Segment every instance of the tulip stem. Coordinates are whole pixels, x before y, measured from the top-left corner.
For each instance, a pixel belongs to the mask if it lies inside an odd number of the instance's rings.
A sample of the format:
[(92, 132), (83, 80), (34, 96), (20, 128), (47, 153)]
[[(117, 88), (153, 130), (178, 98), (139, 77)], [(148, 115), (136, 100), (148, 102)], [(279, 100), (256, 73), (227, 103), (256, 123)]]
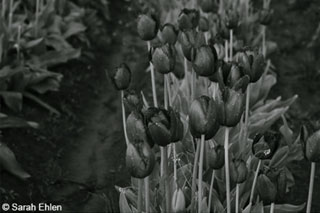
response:
[(148, 176), (144, 178), (145, 190), (145, 205), (146, 209), (145, 212), (148, 213), (150, 210), (150, 195), (149, 191), (150, 185), (149, 176)]
[(192, 68), (191, 77), (191, 97), (192, 99), (190, 100), (194, 100), (195, 98), (196, 81), (196, 74), (194, 70)]
[(209, 44), (208, 32), (204, 32), (204, 33), (206, 44)]
[(191, 196), (191, 206), (190, 211), (193, 212), (194, 208), (194, 199), (195, 201), (194, 197), (196, 189), (196, 185), (197, 169), (197, 164), (199, 156), (200, 149), (200, 145), (198, 143), (195, 154), (193, 167), (192, 182), (192, 186), (191, 191), (192, 189)]
[(258, 175), (261, 165), (261, 161), (262, 163), (261, 159), (259, 159), (257, 168), (256, 169), (254, 178), (253, 183), (251, 190), (249, 204), (249, 211), (247, 212), (251, 212), (251, 208), (253, 200), (254, 193), (255, 189), (255, 187), (257, 180)]
[(230, 181), (229, 164), (229, 150), (228, 152), (229, 146), (229, 129), (227, 126), (225, 129), (225, 140), (224, 144), (225, 156), (225, 165), (226, 183), (226, 193), (227, 209), (227, 213), (230, 213), (231, 211), (230, 193)]
[(236, 184), (236, 199), (235, 208), (235, 212), (238, 213), (239, 211), (239, 188), (240, 184)]
[(251, 89), (250, 82), (247, 87), (246, 95), (246, 99), (245, 114), (245, 123), (244, 132), (243, 136), (245, 144), (247, 143), (248, 133), (248, 128), (249, 120), (248, 122), (249, 116), (250, 100), (250, 91)]
[(212, 197), (213, 187), (215, 176), (215, 171), (213, 168), (212, 175), (210, 185), (209, 194), (208, 209), (210, 213), (212, 211), (210, 211), (211, 209), (211, 203)]
[(229, 59), (228, 56), (228, 40), (225, 40), (225, 60), (227, 63)]
[(262, 28), (262, 53), (265, 58), (266, 58), (266, 26), (263, 25)]
[(202, 201), (202, 182), (203, 166), (204, 148), (205, 139), (205, 135), (203, 134), (201, 135), (200, 150), (199, 166), (198, 179), (198, 212), (201, 213)]
[[(158, 107), (157, 96), (155, 82), (155, 76), (154, 67), (151, 61), (150, 62), (151, 77), (152, 89), (153, 98), (154, 106), (157, 107)], [(148, 50), (149, 52), (151, 48), (151, 44), (150, 41), (147, 42), (148, 46)]]
[(126, 122), (126, 114), (124, 104), (124, 92), (125, 91), (121, 90), (121, 98), (122, 114), (123, 126), (125, 139), (127, 146), (129, 142), (129, 141), (127, 133)]
[(39, 15), (40, 1), (41, 0), (36, 0), (36, 4), (35, 19), (35, 35), (37, 38), (38, 34), (38, 29)]
[(316, 163), (315, 162), (311, 162), (311, 171), (310, 178), (309, 189), (308, 196), (307, 207), (307, 211), (305, 212), (310, 213), (311, 211), (312, 197), (313, 193), (314, 179), (315, 173), (315, 169)]
[(229, 46), (230, 50), (230, 55), (229, 56), (231, 62), (233, 58), (233, 29), (230, 29), (230, 48)]
[(274, 210), (275, 204), (276, 203), (272, 202), (270, 208), (270, 213), (274, 213)]
[(171, 202), (170, 193), (169, 181), (168, 170), (168, 161), (167, 150), (167, 146), (166, 146), (164, 147), (163, 148), (163, 174), (165, 187), (166, 207), (166, 212), (170, 212), (170, 206)]
[(138, 179), (138, 200), (137, 209), (139, 213), (143, 212), (142, 211), (142, 195), (143, 181), (142, 179)]

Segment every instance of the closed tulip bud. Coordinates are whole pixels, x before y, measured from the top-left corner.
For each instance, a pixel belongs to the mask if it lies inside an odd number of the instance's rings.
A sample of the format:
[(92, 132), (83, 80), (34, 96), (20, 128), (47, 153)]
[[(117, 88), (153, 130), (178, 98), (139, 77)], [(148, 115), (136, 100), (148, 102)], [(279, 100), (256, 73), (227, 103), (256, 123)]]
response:
[(264, 25), (268, 25), (272, 22), (273, 10), (268, 9), (264, 9), (260, 11), (259, 14), (259, 20), (260, 24)]
[(235, 159), (231, 161), (230, 168), (230, 175), (233, 181), (238, 184), (243, 183), (246, 179), (248, 174), (248, 170), (245, 162), (241, 159)]
[(239, 20), (239, 16), (237, 12), (238, 11), (233, 10), (232, 12), (232, 10), (228, 10), (226, 16), (226, 21), (225, 23), (227, 28), (230, 29), (234, 29), (238, 26)]
[(179, 40), (184, 56), (190, 61), (192, 61), (194, 59), (195, 53), (195, 49), (203, 45), (205, 45), (205, 38), (203, 33), (202, 32), (198, 32), (194, 30), (187, 30), (189, 31), (182, 32), (180, 37)]
[(171, 72), (174, 70), (176, 61), (175, 50), (173, 46), (169, 44), (167, 44), (160, 47), (156, 47), (152, 55), (152, 62), (154, 66), (155, 70), (163, 74), (166, 74)]
[(141, 179), (146, 177), (150, 175), (153, 170), (155, 163), (155, 156), (152, 150), (149, 145), (145, 142), (141, 142), (134, 145), (130, 143), (128, 143), (126, 154), (126, 166), (128, 169), (132, 177)]
[(117, 90), (124, 90), (128, 88), (130, 84), (131, 78), (131, 72), (128, 66), (124, 63), (123, 62), (120, 66), (108, 73), (112, 83)]
[(270, 132), (267, 132), (263, 134), (257, 134), (254, 139), (252, 145), (252, 153), (258, 158), (262, 160), (267, 159), (271, 159), (274, 154), (276, 151), (279, 145), (279, 142), (280, 138), (279, 134), (275, 134)]
[(207, 18), (205, 17), (200, 17), (199, 21), (199, 25), (198, 29), (203, 32), (205, 32), (209, 31), (209, 22)]
[(169, 23), (168, 23), (164, 25), (160, 28), (160, 37), (162, 41), (164, 44), (168, 43), (172, 45), (174, 45), (176, 43), (178, 35), (178, 31), (176, 30), (175, 26)]
[(224, 146), (223, 146), (219, 144), (210, 149), (208, 153), (209, 157), (209, 166), (213, 169), (217, 170), (222, 168), (224, 165)]
[(132, 111), (128, 117), (126, 122), (127, 124), (127, 131), (128, 137), (130, 142), (135, 145), (142, 142), (148, 142), (151, 147), (153, 146), (153, 144), (151, 140), (148, 140), (147, 136), (147, 132), (144, 123), (144, 119), (142, 115), (137, 111)]
[(133, 90), (129, 91), (124, 95), (124, 103), (129, 110), (132, 111), (141, 111), (141, 110), (143, 106), (142, 98), (140, 93), (138, 93)]
[(183, 192), (180, 188), (175, 190), (172, 198), (172, 211), (176, 213), (180, 213), (185, 212), (186, 204), (185, 197)]
[(180, 119), (180, 118), (179, 114), (175, 112), (170, 108), (167, 112), (167, 110), (151, 107), (145, 112), (145, 120), (147, 128), (147, 132), (152, 141), (160, 146), (165, 146), (171, 143), (172, 142), (176, 142), (182, 139), (183, 135), (183, 125)]
[(315, 132), (306, 140), (305, 149), (305, 155), (308, 160), (312, 162), (316, 162), (316, 163), (320, 162), (320, 130), (319, 130)]
[(266, 203), (271, 203), (275, 201), (277, 193), (277, 189), (273, 182), (265, 175), (264, 174), (260, 174), (257, 179), (257, 189), (260, 197), (266, 205)]
[(180, 13), (178, 17), (178, 21), (179, 29), (182, 31), (193, 29), (195, 29), (198, 25), (200, 15), (198, 10), (192, 9), (183, 9)]
[(157, 19), (153, 16), (143, 14), (139, 16), (137, 26), (137, 30), (139, 35), (142, 40), (149, 41), (155, 38), (157, 34), (158, 30), (158, 23)]
[(194, 100), (190, 108), (189, 117), (189, 123), (191, 134), (196, 138), (200, 138), (202, 134), (204, 134), (206, 140), (210, 139), (215, 135), (219, 128), (218, 118), (217, 117), (217, 107), (213, 99), (208, 97), (209, 96), (202, 96)]
[(202, 0), (200, 4), (200, 6), (203, 12), (208, 13), (212, 12), (216, 12), (218, 10), (218, 6), (215, 0)]
[(254, 82), (258, 81), (261, 77), (264, 71), (264, 64), (265, 66), (264, 56), (256, 51), (250, 52), (252, 51), (241, 51), (243, 52), (239, 52), (237, 56), (237, 60), (239, 64), (239, 66), (243, 68), (244, 73), (250, 77), (250, 82)]
[(205, 45), (196, 49), (195, 53), (195, 57), (192, 63), (193, 68), (196, 73), (201, 76), (205, 76), (206, 77), (211, 76), (217, 71), (218, 67), (218, 61), (217, 54), (214, 48), (207, 45)]

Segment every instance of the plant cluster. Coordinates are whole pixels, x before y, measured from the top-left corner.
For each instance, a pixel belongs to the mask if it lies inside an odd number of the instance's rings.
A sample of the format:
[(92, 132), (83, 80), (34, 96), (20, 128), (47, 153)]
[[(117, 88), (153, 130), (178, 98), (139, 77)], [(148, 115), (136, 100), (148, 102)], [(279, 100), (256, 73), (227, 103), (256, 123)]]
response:
[[(284, 115), (297, 96), (284, 101), (279, 97), (275, 99), (268, 99), (269, 90), (276, 82), (276, 75), (272, 70), (272, 65), (268, 55), (269, 50), (266, 39), (266, 30), (272, 19), (272, 11), (269, 7), (270, 1), (264, 0), (262, 11), (254, 12), (249, 0), (234, 1), (228, 0), (203, 0), (183, 3), (176, 8), (173, 2), (165, 5), (167, 10), (160, 11), (158, 16), (148, 13), (140, 15), (137, 21), (137, 31), (141, 39), (148, 44), (153, 103), (152, 108), (142, 92), (126, 91), (129, 87), (131, 76), (130, 68), (124, 63), (108, 74), (117, 89), (121, 90), (122, 112), (125, 139), (127, 144), (126, 165), (131, 175), (131, 186), (123, 188), (116, 186), (120, 193), (119, 206), (121, 212), (295, 212), (303, 210), (305, 204), (298, 205), (284, 204), (284, 196), (294, 184), (294, 178), (288, 167), (289, 163), (302, 160), (304, 156), (312, 163), (307, 211), (311, 212), (311, 204), (315, 163), (319, 161), (320, 147), (319, 131), (307, 136), (306, 129), (302, 128), (300, 134), (294, 134), (288, 125)], [(159, 104), (155, 78), (163, 78), (164, 104)], [(284, 122), (279, 130), (271, 130), (271, 126), (280, 118)], [(125, 110), (130, 110), (128, 118)]]

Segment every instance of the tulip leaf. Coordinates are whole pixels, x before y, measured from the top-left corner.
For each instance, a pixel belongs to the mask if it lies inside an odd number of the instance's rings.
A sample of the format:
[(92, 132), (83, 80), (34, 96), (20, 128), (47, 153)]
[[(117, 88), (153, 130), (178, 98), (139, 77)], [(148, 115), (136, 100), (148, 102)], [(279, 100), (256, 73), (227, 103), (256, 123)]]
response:
[(4, 91), (0, 92), (0, 97), (2, 97), (4, 101), (4, 102), (8, 107), (16, 112), (18, 112), (22, 110), (22, 94), (19, 92)]
[(39, 125), (37, 123), (29, 121), (26, 121), (22, 119), (15, 117), (5, 115), (0, 113), (0, 131), (1, 129), (10, 128), (23, 128), (27, 127), (38, 128)]
[(132, 211), (129, 205), (126, 197), (124, 193), (122, 192), (120, 193), (119, 204), (119, 208), (121, 213), (131, 213)]
[(270, 161), (269, 166), (274, 168), (281, 169), (287, 162), (287, 158), (289, 154), (289, 148), (288, 146), (284, 146), (284, 147), (279, 148), (274, 155)]
[[(275, 204), (274, 208), (274, 212), (289, 213), (294, 213), (299, 212), (303, 210), (305, 206), (305, 203), (304, 203), (300, 205), (284, 204)], [(266, 212), (270, 212), (270, 205), (266, 206), (264, 208), (265, 213)]]
[(282, 134), (283, 135), (286, 142), (289, 146), (291, 146), (293, 141), (293, 133), (291, 129), (289, 127), (285, 118), (284, 117), (283, 115), (283, 119), (284, 123), (280, 128), (279, 130)]

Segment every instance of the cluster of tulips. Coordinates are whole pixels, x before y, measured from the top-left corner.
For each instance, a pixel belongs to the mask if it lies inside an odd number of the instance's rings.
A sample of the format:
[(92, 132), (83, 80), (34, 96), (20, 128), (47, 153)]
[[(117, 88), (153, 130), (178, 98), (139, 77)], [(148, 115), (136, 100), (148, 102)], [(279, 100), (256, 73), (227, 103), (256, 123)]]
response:
[[(267, 50), (265, 36), (266, 26), (271, 23), (272, 12), (269, 8), (270, 1), (264, 0), (264, 9), (259, 12), (259, 23), (263, 26), (261, 48), (239, 46), (235, 34), (241, 20), (244, 24), (249, 23), (250, 11), (249, 1), (227, 1), (201, 0), (199, 9), (182, 9), (175, 24), (169, 23), (160, 24), (156, 17), (150, 14), (139, 15), (136, 29), (141, 39), (147, 42), (149, 54), (153, 104), (151, 108), (142, 92), (128, 90), (131, 79), (131, 70), (126, 64), (122, 64), (109, 74), (114, 85), (121, 93), (124, 133), (127, 146), (126, 157), (126, 165), (132, 177), (132, 186), (127, 188), (116, 187), (120, 192), (120, 212), (249, 212), (278, 211), (295, 212), (304, 208), (304, 204), (297, 206), (279, 203), (293, 184), (293, 177), (286, 165), (293, 161), (302, 159), (303, 155), (312, 162), (312, 167), (307, 212), (311, 211), (311, 205), (315, 162), (319, 162), (320, 150), (320, 130), (308, 137), (304, 127), (296, 138), (289, 127), (283, 114), (296, 97), (286, 101), (278, 99), (267, 101), (265, 99), (271, 86), (269, 73), (270, 61), (266, 59)], [(163, 76), (164, 104), (159, 107), (155, 78)], [(284, 124), (278, 133), (267, 129), (281, 116)], [(246, 18), (240, 19), (238, 7), (242, 7)]]

